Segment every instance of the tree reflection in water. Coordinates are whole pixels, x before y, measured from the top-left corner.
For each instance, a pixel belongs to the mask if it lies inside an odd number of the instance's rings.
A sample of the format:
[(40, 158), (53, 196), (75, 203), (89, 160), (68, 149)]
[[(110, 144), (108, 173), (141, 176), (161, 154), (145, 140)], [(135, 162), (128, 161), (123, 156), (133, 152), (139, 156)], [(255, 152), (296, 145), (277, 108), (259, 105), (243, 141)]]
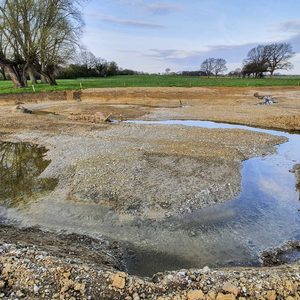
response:
[(43, 192), (53, 190), (57, 183), (57, 179), (52, 178), (38, 179), (39, 176), (45, 169), (49, 165), (50, 161), (43, 158), (47, 150), (38, 146), (27, 143), (20, 143), (0, 142), (0, 205), (11, 206), (17, 206), (28, 203), (30, 200), (34, 199)]

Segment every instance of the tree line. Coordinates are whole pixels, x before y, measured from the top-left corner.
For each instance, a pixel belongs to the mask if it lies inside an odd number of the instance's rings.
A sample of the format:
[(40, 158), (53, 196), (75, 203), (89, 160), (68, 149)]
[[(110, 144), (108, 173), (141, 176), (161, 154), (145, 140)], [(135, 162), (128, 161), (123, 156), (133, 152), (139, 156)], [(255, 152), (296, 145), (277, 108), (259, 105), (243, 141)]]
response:
[(81, 49), (72, 59), (71, 63), (66, 66), (58, 68), (57, 72), (57, 76), (62, 79), (70, 79), (94, 77), (105, 77), (119, 75), (137, 75), (142, 73), (133, 70), (125, 69), (121, 69), (116, 62), (112, 61), (111, 62), (99, 57), (96, 57), (92, 52), (85, 49)]
[[(274, 43), (270, 44), (264, 45), (259, 45), (253, 48), (248, 52), (247, 57), (244, 61), (241, 69), (237, 69), (232, 71), (228, 74), (229, 76), (262, 78), (264, 75), (268, 74), (272, 77), (277, 70), (290, 70), (293, 66), (290, 61), (294, 54), (293, 50), (291, 45), (287, 43)], [(226, 64), (226, 60), (221, 58), (207, 58), (201, 65), (201, 71), (205, 73), (208, 77), (213, 75), (217, 76), (224, 73), (227, 69)]]

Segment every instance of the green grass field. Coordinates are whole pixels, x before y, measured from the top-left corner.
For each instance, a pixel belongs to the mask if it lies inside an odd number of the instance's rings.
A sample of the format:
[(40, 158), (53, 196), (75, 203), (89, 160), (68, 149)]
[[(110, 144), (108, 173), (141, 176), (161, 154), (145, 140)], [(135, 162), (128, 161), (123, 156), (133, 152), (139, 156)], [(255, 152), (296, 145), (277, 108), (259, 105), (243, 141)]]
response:
[[(134, 76), (118, 76), (106, 78), (91, 78), (71, 80), (58, 80), (58, 86), (52, 87), (46, 84), (39, 84), (35, 85), (35, 92), (65, 90), (76, 90), (80, 89), (80, 83), (83, 89), (88, 88), (98, 88), (121, 87), (196, 87), (215, 86), (238, 87), (244, 87), (251, 86), (249, 87), (268, 86), (300, 86), (300, 77), (293, 76), (289, 77), (274, 78), (256, 79), (222, 78), (188, 77), (190, 76), (170, 76), (148, 75), (138, 75)], [(19, 89), (14, 89), (12, 85), (11, 81), (0, 81), (0, 94), (18, 93), (27, 92), (33, 92), (31, 85), (27, 88)]]

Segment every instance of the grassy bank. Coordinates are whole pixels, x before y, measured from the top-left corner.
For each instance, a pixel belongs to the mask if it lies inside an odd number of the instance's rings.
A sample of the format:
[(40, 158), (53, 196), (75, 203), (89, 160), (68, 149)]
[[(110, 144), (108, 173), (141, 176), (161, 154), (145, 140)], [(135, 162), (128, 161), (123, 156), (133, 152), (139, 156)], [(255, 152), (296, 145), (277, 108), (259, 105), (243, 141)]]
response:
[[(179, 76), (140, 75), (136, 76), (118, 76), (106, 78), (84, 78), (72, 80), (58, 80), (58, 86), (54, 87), (44, 84), (39, 84), (34, 87), (36, 92), (62, 90), (78, 90), (82, 85), (82, 88), (99, 88), (122, 87), (194, 87), (217, 86), (237, 87), (258, 86), (300, 86), (300, 77), (285, 77), (277, 78), (255, 79), (223, 78), (209, 78), (201, 77)], [(20, 89), (14, 89), (12, 85), (11, 81), (0, 81), (0, 94), (18, 93), (25, 92), (32, 92), (33, 88), (30, 85), (28, 88)]]

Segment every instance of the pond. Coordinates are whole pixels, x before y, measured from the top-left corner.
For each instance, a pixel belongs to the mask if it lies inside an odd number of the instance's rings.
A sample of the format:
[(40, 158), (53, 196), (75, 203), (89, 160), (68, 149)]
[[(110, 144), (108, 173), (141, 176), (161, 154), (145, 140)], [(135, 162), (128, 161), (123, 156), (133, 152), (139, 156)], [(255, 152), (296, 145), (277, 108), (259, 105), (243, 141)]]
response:
[[(0, 209), (6, 206), (5, 215), (7, 221), (18, 219), (22, 226), (31, 226), (38, 225), (42, 227), (95, 236), (104, 235), (120, 242), (126, 250), (125, 258), (128, 273), (149, 276), (160, 271), (191, 268), (235, 266), (261, 266), (260, 253), (269, 248), (277, 247), (290, 240), (300, 240), (300, 212), (299, 191), (296, 187), (295, 174), (289, 171), (300, 161), (300, 135), (280, 131), (268, 130), (237, 125), (199, 121), (189, 121), (169, 120), (152, 122), (134, 121), (139, 124), (151, 124), (192, 126), (208, 128), (243, 129), (287, 137), (289, 141), (278, 146), (276, 154), (252, 158), (243, 162), (242, 175), (242, 192), (237, 198), (211, 207), (160, 220), (146, 220), (139, 217), (132, 219), (123, 219), (112, 209), (100, 205), (85, 203), (76, 203), (72, 201), (56, 201), (55, 193), (60, 193), (60, 189), (55, 189), (49, 198), (35, 204), (34, 200), (43, 193), (49, 193), (58, 182), (54, 179), (42, 179), (38, 177), (50, 163), (44, 158), (46, 149), (29, 144), (1, 143), (0, 158)], [(22, 214), (22, 207), (30, 203), (31, 212)], [(293, 251), (290, 260), (299, 258), (299, 253)]]

